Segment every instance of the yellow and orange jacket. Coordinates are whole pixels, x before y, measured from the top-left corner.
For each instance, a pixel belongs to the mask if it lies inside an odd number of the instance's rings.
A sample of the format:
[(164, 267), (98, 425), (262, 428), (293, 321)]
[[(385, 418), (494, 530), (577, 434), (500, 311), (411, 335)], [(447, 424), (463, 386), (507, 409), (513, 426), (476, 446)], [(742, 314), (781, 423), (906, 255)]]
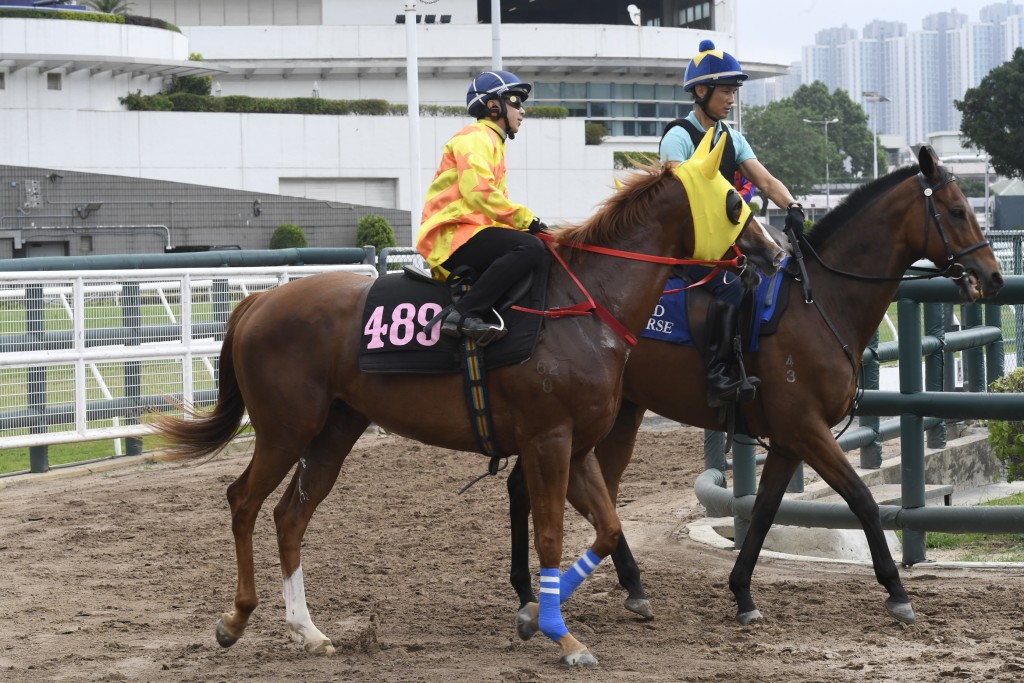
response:
[(526, 207), (510, 201), (506, 185), (505, 136), (498, 124), (482, 119), (465, 127), (449, 140), (445, 147), (439, 168), (428, 190), (417, 240), (417, 249), (426, 260), (435, 276), (443, 279), (448, 273), (439, 265), (481, 229), (496, 227), (526, 230), (536, 216)]

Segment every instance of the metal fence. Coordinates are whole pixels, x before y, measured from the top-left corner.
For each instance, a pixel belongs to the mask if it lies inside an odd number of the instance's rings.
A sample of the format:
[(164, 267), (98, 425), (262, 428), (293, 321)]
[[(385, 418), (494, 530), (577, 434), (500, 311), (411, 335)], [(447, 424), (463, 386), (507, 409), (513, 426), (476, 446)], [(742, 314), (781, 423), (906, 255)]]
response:
[(169, 395), (201, 407), (216, 399), (216, 367), (225, 325), (232, 308), (245, 296), (317, 273), (343, 270), (377, 277), (373, 264), (256, 267), (26, 272), (0, 273), (0, 448), (35, 447), (61, 443), (139, 436), (147, 431), (140, 418), (149, 407), (165, 404)]

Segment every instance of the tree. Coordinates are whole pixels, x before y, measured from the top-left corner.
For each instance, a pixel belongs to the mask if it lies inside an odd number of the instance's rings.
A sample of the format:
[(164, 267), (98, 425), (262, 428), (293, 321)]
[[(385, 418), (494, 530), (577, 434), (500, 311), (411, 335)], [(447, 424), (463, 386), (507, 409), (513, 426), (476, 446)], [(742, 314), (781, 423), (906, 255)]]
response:
[(1012, 177), (1024, 178), (1024, 49), (1017, 47), (1011, 60), (990, 71), (976, 87), (967, 90), (962, 101), (958, 100), (953, 103), (962, 114), (961, 133), (968, 144), (987, 153), (997, 174)]
[(280, 225), (272, 235), (269, 246), (272, 249), (307, 248), (308, 242), (305, 233), (300, 227), (294, 224), (286, 223)]
[(357, 223), (356, 246), (374, 245), (378, 253), (385, 248), (398, 246), (392, 228), (389, 223), (384, 217), (376, 215), (367, 215), (360, 218)]
[(85, 5), (98, 12), (113, 14), (118, 14), (127, 15), (133, 4), (125, 0), (86, 0)]
[[(791, 97), (764, 106), (746, 109), (743, 132), (764, 165), (797, 195), (810, 193), (812, 186), (823, 184), (826, 154), (828, 159), (829, 173), (831, 181), (845, 181), (873, 175), (872, 133), (867, 124), (867, 116), (863, 109), (839, 88), (831, 94), (822, 82), (801, 86)], [(803, 119), (818, 121), (840, 119), (828, 127), (828, 147), (826, 151), (824, 126), (804, 123)]]

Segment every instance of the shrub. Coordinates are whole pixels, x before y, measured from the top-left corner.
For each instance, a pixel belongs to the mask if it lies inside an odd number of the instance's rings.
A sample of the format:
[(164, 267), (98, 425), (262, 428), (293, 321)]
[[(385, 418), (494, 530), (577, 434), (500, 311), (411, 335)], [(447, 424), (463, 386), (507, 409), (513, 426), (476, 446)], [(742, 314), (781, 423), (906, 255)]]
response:
[[(162, 94), (188, 93), (197, 96), (209, 96), (212, 91), (212, 84), (213, 80), (211, 76), (173, 76), (170, 83), (163, 89)], [(202, 55), (199, 53), (189, 53), (189, 61), (202, 61)], [(199, 111), (207, 111), (203, 109)]]
[(272, 235), (270, 242), (270, 249), (304, 248), (308, 246), (308, 242), (304, 232), (298, 225), (287, 223), (279, 226)]
[(586, 145), (599, 145), (609, 133), (607, 127), (599, 123), (586, 122), (584, 128)]
[[(1007, 482), (1024, 479), (1024, 421), (1012, 421), (988, 420), (989, 442), (996, 457), (1003, 461), (1007, 468)], [(1024, 368), (1016, 368), (1007, 375), (994, 381), (989, 387), (990, 392), (1001, 393), (1024, 393)]]
[(558, 106), (531, 106), (526, 109), (527, 116), (535, 118), (552, 118), (563, 119), (568, 117), (569, 111), (566, 107)]
[(357, 223), (356, 246), (373, 245), (378, 253), (385, 248), (398, 246), (393, 231), (388, 221), (383, 217), (376, 215), (369, 215), (361, 217)]

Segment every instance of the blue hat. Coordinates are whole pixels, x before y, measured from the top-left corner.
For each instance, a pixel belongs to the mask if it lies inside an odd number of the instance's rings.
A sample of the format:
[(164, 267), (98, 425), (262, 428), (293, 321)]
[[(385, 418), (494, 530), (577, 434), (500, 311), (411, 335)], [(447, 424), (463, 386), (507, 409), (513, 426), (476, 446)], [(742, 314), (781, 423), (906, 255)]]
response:
[(507, 71), (487, 71), (479, 74), (475, 77), (468, 91), (466, 100), (468, 113), (475, 118), (485, 118), (488, 114), (485, 102), (508, 93), (518, 94), (522, 101), (526, 100), (532, 89), (532, 85), (521, 81), (515, 74)]
[(705, 40), (700, 43), (698, 53), (687, 66), (684, 76), (683, 88), (690, 91), (694, 86), (702, 84), (709, 85), (741, 85), (748, 77), (736, 59), (728, 53), (717, 49), (711, 40)]

